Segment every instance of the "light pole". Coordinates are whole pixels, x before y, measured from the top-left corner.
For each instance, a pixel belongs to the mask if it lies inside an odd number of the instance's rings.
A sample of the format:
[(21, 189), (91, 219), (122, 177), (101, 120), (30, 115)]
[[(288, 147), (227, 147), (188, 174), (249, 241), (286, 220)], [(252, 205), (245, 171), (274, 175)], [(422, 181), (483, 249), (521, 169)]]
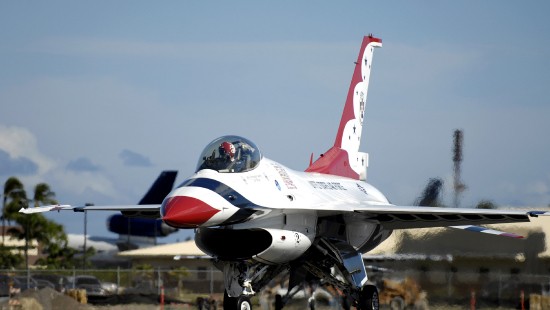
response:
[[(86, 260), (87, 234), (87, 210), (84, 210), (84, 231), (83, 250), (83, 257), (82, 268), (83, 270), (86, 269)], [(85, 206), (94, 206), (94, 203), (86, 203)]]
[(6, 245), (5, 244), (5, 228), (6, 230), (5, 223), (5, 207), (7, 199), (7, 195), (4, 195), (3, 198), (2, 213), (1, 217), (2, 221), (2, 246)]
[[(29, 235), (29, 223), (32, 217), (32, 215), (26, 217), (24, 230), (25, 232), (25, 265), (27, 276), (27, 287), (30, 287), (30, 278), (29, 259), (28, 255)], [(29, 206), (29, 202), (34, 200), (23, 198), (19, 200), (21, 207), (26, 208), (30, 207)]]
[(83, 255), (82, 269), (84, 270), (86, 267), (86, 259), (87, 233), (87, 210), (84, 210), (84, 230)]

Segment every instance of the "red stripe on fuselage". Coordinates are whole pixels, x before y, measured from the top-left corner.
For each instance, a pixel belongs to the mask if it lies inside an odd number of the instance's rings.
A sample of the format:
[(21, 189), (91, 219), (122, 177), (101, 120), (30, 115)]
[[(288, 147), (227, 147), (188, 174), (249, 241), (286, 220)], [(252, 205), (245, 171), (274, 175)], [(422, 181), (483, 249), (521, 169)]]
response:
[(217, 213), (221, 211), (200, 200), (192, 197), (184, 196), (175, 196), (167, 199), (162, 206), (163, 211), (162, 212), (163, 215), (162, 220), (167, 224), (174, 227), (183, 228), (190, 228), (197, 227), (206, 222)]

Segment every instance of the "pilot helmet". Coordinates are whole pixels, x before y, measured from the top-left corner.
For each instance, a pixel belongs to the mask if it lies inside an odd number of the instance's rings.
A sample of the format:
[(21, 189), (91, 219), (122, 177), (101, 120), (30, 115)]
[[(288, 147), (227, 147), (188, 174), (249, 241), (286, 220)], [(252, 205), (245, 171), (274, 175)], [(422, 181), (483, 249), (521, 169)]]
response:
[(221, 143), (219, 149), (220, 157), (225, 157), (231, 160), (232, 161), (234, 160), (235, 152), (235, 146), (231, 143), (226, 141)]

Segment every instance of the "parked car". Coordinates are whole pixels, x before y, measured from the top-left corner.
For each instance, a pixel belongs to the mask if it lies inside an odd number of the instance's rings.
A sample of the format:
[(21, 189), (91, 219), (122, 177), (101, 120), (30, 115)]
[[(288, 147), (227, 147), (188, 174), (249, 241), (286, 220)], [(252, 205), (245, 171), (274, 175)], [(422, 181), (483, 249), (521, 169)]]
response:
[(40, 279), (34, 279), (35, 283), (36, 281), (37, 287), (38, 289), (42, 289), (47, 287), (52, 289), (55, 290), (55, 285), (49, 281)]
[(53, 284), (53, 288), (58, 291), (63, 293), (64, 292), (69, 288), (70, 283), (67, 277), (59, 275), (47, 274), (35, 274), (32, 276), (38, 283), (40, 289), (41, 285), (45, 285), (50, 286), (46, 283), (40, 281), (47, 281), (52, 284)]
[(14, 293), (13, 288), (10, 293), (10, 284), (11, 282), (11, 287), (13, 287), (13, 282), (10, 276), (3, 274), (1, 275), (0, 276), (0, 297), (9, 296), (9, 295)]
[(27, 276), (13, 276), (11, 278), (13, 282), (13, 287), (20, 289), (21, 292), (28, 290), (37, 290), (38, 286), (37, 282), (31, 277), (27, 278)]
[(85, 275), (78, 276), (69, 278), (72, 284), (72, 288), (82, 289), (86, 290), (87, 297), (99, 297), (111, 295), (103, 288), (100, 281), (95, 276)]
[(109, 294), (117, 294), (118, 292), (118, 288), (117, 284), (110, 282), (101, 282), (101, 285), (104, 290)]

